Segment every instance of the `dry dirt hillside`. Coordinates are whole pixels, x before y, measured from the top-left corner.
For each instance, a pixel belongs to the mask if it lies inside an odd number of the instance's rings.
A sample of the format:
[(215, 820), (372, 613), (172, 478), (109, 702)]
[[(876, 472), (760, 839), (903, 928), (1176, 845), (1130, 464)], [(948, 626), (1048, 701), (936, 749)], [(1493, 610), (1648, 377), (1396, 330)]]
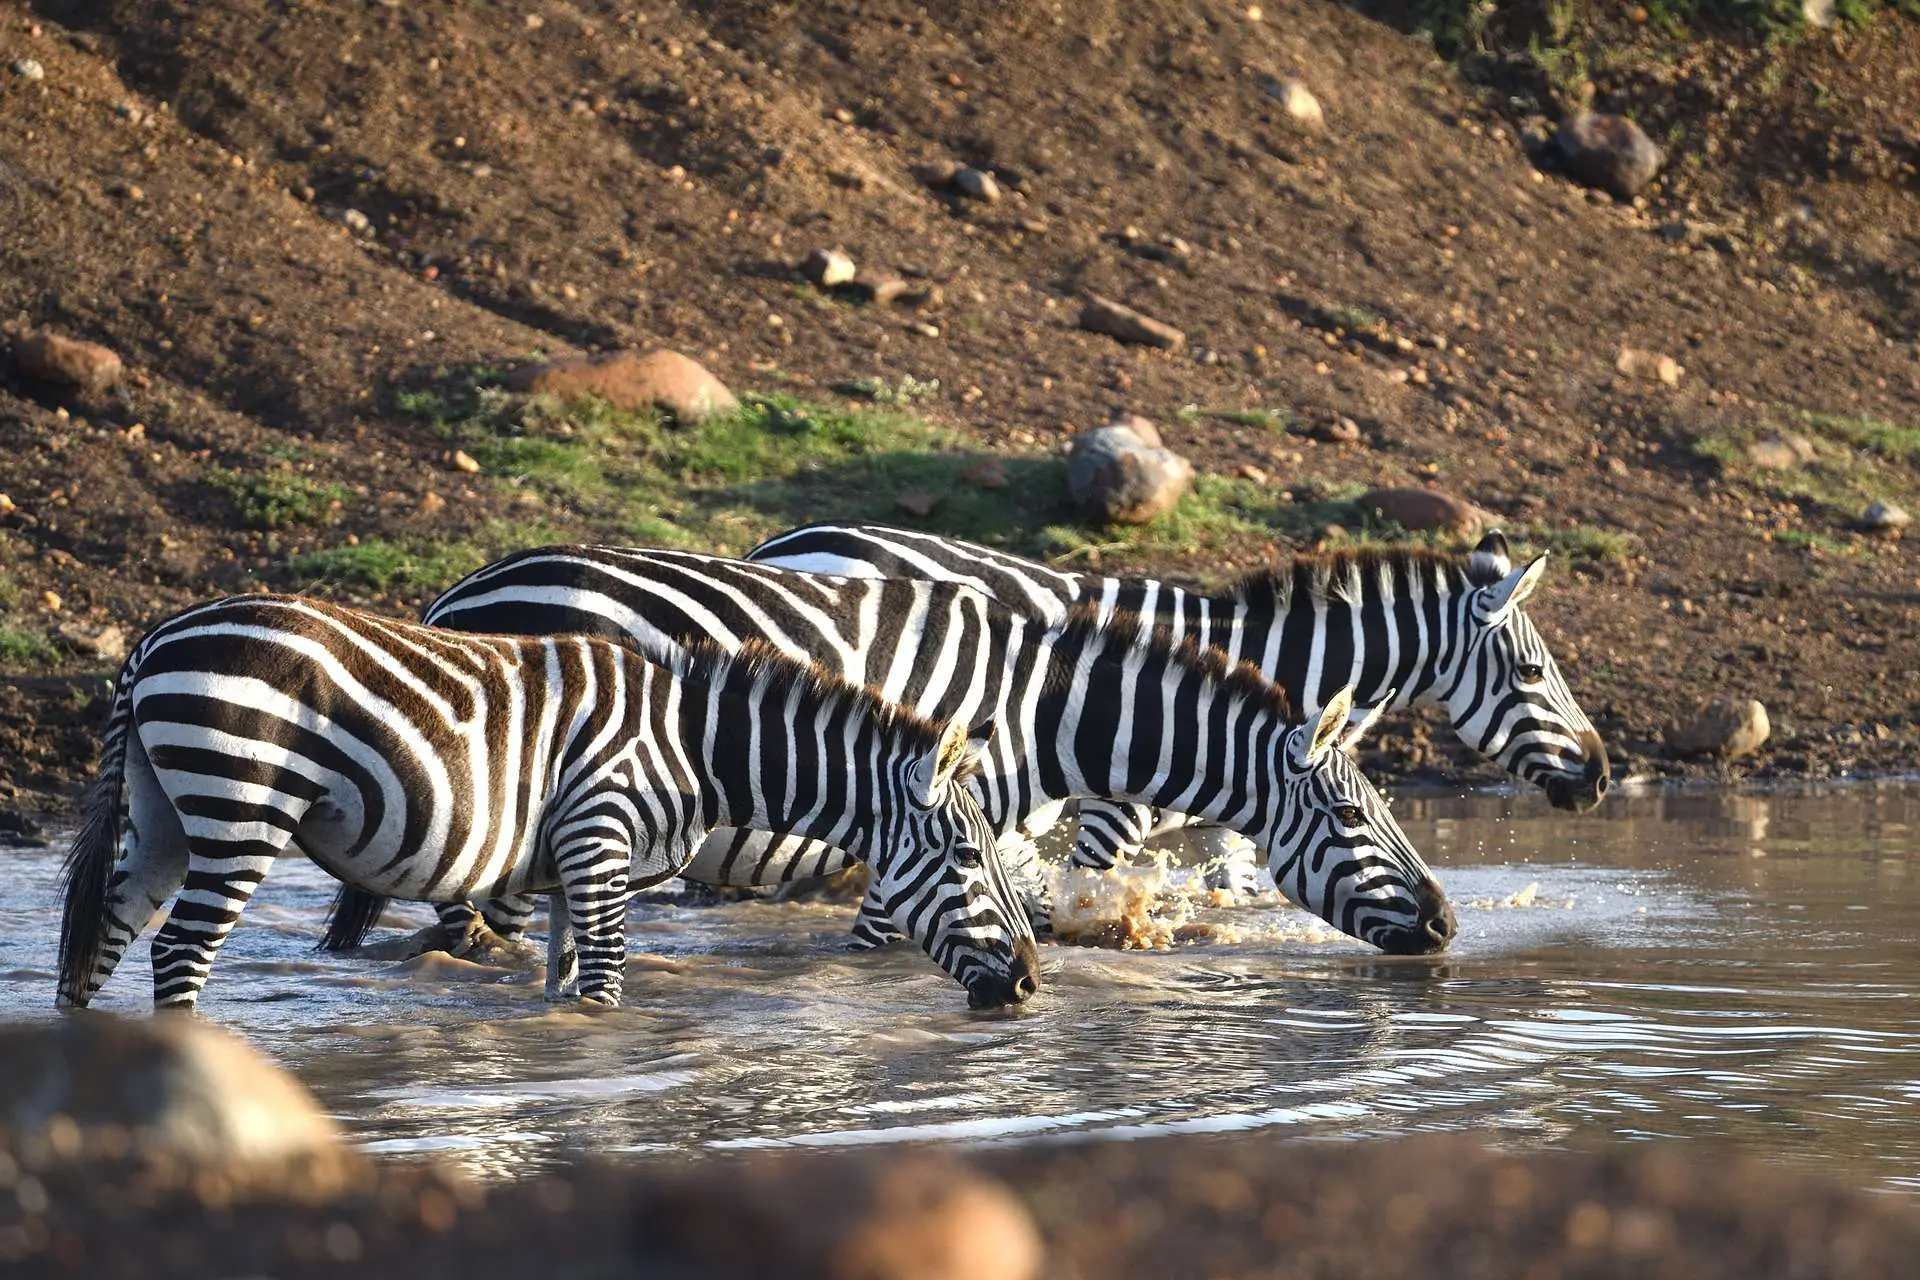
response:
[[(1856, 525), (1871, 501), (1920, 505), (1920, 23), (1892, 12), (1792, 41), (1623, 18), (1559, 60), (1443, 59), (1406, 13), (1300, 0), (1266, 6), (1175, 0), (921, 6), (889, 0), (810, 4), (247, 0), (0, 4), (0, 346), (44, 328), (111, 347), (127, 372), (109, 391), (65, 390), (0, 364), (0, 802), (48, 806), (90, 766), (113, 644), (194, 599), (264, 584), (411, 607), (485, 556), (537, 538), (632, 538), (741, 549), (782, 522), (856, 514), (949, 528), (1089, 563), (1214, 582), (1355, 523), (1340, 505), (1366, 485), (1429, 486), (1485, 508), (1560, 564), (1535, 610), (1615, 752), (1642, 773), (1681, 769), (1660, 744), (1668, 723), (1720, 692), (1763, 699), (1774, 738), (1738, 768), (1789, 774), (1912, 768), (1920, 738), (1920, 540), (1866, 535)], [(492, 384), (536, 356), (655, 346), (681, 350), (760, 403), (712, 432), (515, 404)], [(1143, 532), (1077, 528), (1057, 473), (1064, 440), (1125, 412), (1147, 415), (1202, 474), (1184, 508)], [(1639, 207), (1583, 190), (1536, 158), (1538, 134), (1584, 97), (1640, 119), (1672, 155)], [(793, 266), (809, 249), (835, 247), (916, 287), (912, 303), (862, 304), (806, 286)], [(1176, 352), (1125, 345), (1075, 326), (1089, 292), (1125, 301), (1188, 335)], [(1391, 736), (1377, 765), (1446, 765), (1421, 728)], [(1685, 369), (1675, 384), (1621, 373), (1623, 347), (1668, 356)], [(943, 183), (956, 164), (993, 172), (1001, 199), (967, 200)], [(997, 456), (1014, 482), (991, 491), (956, 480), (981, 455)], [(1325, 122), (1302, 125), (1280, 105), (1285, 80), (1310, 88)], [(895, 506), (899, 490), (949, 497), (923, 517)], [(1344, 417), (1358, 440), (1320, 440)]]

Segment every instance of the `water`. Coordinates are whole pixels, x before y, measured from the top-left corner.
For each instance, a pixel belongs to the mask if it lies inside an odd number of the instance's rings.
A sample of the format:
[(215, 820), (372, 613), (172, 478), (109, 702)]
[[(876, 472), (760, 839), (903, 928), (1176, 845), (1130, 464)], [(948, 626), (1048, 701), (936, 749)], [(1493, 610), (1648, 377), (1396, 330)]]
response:
[[(400, 965), (320, 958), (311, 949), (332, 883), (304, 862), (278, 867), (221, 955), (202, 1008), (302, 1075), (360, 1144), (387, 1153), (437, 1153), (487, 1177), (521, 1176), (583, 1148), (635, 1159), (700, 1149), (874, 1143), (914, 1138), (1007, 1142), (1237, 1130), (1352, 1139), (1417, 1130), (1469, 1130), (1512, 1144), (1550, 1145), (1591, 1136), (1729, 1138), (1780, 1162), (1830, 1167), (1881, 1190), (1920, 1192), (1920, 788), (1878, 784), (1793, 794), (1615, 794), (1597, 815), (1569, 819), (1532, 795), (1399, 800), (1396, 812), (1446, 881), (1461, 920), (1457, 946), (1444, 958), (1388, 958), (1322, 933), (1290, 908), (1207, 911), (1240, 938), (1155, 954), (1044, 946), (1047, 989), (1026, 1012), (969, 1014), (962, 993), (916, 951), (854, 957), (839, 950), (850, 908), (753, 904), (703, 910), (636, 906), (626, 1009), (594, 1016), (545, 1006), (538, 985), (456, 962)], [(57, 850), (0, 849), (15, 908), (0, 944), (0, 1018), (51, 1018)], [(144, 940), (98, 1001), (106, 1009), (140, 1013), (151, 996)]]

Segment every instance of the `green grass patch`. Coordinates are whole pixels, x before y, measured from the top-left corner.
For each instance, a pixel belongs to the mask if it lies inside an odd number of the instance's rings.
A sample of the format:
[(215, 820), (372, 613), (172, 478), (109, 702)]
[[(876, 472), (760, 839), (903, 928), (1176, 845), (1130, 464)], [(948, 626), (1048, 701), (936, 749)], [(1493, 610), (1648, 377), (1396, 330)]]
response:
[(1821, 436), (1865, 450), (1893, 462), (1909, 465), (1920, 463), (1920, 429), (1900, 426), (1867, 416), (1849, 417), (1810, 413), (1806, 418), (1806, 425)]
[(1526, 541), (1530, 548), (1565, 557), (1576, 562), (1586, 561), (1607, 564), (1622, 564), (1639, 553), (1640, 541), (1635, 535), (1583, 525), (1565, 529), (1537, 529), (1529, 532)]
[(1243, 427), (1250, 427), (1277, 433), (1286, 433), (1293, 421), (1292, 415), (1285, 410), (1273, 408), (1258, 408), (1239, 410), (1204, 409), (1196, 405), (1187, 405), (1177, 413), (1182, 420), (1209, 419)]
[(0, 624), (0, 669), (13, 670), (27, 670), (43, 668), (56, 662), (59, 656), (58, 650), (43, 636), (8, 624)]
[(242, 526), (262, 530), (277, 530), (293, 526), (320, 524), (332, 519), (349, 492), (339, 484), (323, 483), (295, 471), (278, 469), (258, 472), (240, 472), (219, 467), (209, 475), (210, 482), (230, 496)]
[(405, 541), (371, 540), (352, 545), (344, 545), (295, 557), (280, 573), (287, 585), (303, 592), (344, 592), (348, 594), (406, 596), (437, 592), (489, 561), (489, 551), (468, 540), (437, 542), (422, 539)]
[(1817, 531), (1795, 529), (1771, 530), (1771, 541), (1778, 545), (1812, 551), (1833, 556), (1854, 556), (1860, 554), (1860, 548), (1856, 545)]
[[(1888, 500), (1907, 506), (1920, 487), (1920, 430), (1869, 417), (1800, 413), (1776, 420), (1696, 438), (1691, 444), (1693, 455), (1712, 464), (1733, 492), (1813, 507), (1837, 524), (1850, 525), (1873, 500)], [(1790, 468), (1767, 468), (1755, 464), (1747, 451), (1752, 443), (1797, 433), (1810, 448), (1811, 460)]]

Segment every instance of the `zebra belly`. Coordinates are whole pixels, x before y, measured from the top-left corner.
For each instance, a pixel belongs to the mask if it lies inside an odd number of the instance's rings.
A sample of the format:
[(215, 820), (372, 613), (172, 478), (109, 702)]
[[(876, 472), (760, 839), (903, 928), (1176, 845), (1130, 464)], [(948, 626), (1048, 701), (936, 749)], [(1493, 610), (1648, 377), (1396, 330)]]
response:
[(295, 833), (295, 842), (309, 858), (336, 878), (382, 896), (411, 900), (447, 902), (548, 890), (558, 886), (558, 877), (544, 848), (529, 848), (536, 838), (520, 823), (502, 855), (492, 851), (497, 848), (491, 832), (478, 832), (467, 849), (456, 851), (428, 847), (427, 841), (401, 839), (398, 832), (369, 831), (365, 807), (356, 787), (333, 788), (311, 805)]

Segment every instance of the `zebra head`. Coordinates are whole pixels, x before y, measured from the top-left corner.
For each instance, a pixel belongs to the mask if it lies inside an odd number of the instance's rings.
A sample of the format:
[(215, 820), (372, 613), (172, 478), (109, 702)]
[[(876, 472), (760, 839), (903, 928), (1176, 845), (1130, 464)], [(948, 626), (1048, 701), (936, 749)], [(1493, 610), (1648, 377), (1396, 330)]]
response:
[(1040, 967), (1028, 914), (996, 855), (997, 835), (966, 784), (977, 767), (965, 727), (955, 722), (941, 731), (935, 744), (899, 765), (895, 803), (887, 804), (867, 858), (873, 880), (872, 893), (898, 928), (919, 943), (936, 962), (967, 989), (972, 1008), (989, 1008), (1021, 1003), (1038, 990)]
[(1584, 812), (1596, 806), (1609, 788), (1610, 772), (1604, 744), (1572, 694), (1542, 636), (1521, 607), (1536, 588), (1545, 570), (1546, 554), (1515, 570), (1510, 563), (1505, 538), (1497, 530), (1484, 537), (1469, 560), (1464, 635), (1442, 699), (1458, 736), (1515, 776), (1542, 787), (1555, 808)]
[(1340, 689), (1317, 715), (1287, 730), (1280, 740), (1282, 799), (1266, 841), (1269, 865), (1277, 885), (1292, 901), (1345, 932), (1392, 954), (1429, 954), (1445, 949), (1456, 930), (1455, 918), (1444, 891), (1389, 812), (1385, 801), (1346, 754), (1388, 703), (1377, 704), (1350, 726), (1352, 689)]

